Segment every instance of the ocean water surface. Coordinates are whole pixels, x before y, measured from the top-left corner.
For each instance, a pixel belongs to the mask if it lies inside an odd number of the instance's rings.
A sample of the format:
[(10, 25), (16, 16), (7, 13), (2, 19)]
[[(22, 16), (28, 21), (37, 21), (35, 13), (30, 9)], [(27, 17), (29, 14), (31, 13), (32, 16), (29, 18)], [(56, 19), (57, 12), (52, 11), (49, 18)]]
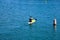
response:
[[(60, 0), (46, 0), (48, 1), (44, 0), (0, 0), (0, 40), (60, 40)], [(31, 16), (36, 19), (38, 20), (33, 24), (31, 25), (28, 25), (28, 21), (30, 16)], [(56, 30), (55, 28), (54, 30), (53, 23), (53, 19), (56, 18), (57, 20)]]

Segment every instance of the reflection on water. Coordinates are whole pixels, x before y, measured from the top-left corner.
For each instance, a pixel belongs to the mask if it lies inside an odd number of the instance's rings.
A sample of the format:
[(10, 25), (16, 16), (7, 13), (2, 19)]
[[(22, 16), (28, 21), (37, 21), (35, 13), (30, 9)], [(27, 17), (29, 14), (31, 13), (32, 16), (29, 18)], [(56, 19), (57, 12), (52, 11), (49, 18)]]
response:
[(53, 25), (53, 30), (56, 31), (57, 30), (57, 26), (55, 25)]

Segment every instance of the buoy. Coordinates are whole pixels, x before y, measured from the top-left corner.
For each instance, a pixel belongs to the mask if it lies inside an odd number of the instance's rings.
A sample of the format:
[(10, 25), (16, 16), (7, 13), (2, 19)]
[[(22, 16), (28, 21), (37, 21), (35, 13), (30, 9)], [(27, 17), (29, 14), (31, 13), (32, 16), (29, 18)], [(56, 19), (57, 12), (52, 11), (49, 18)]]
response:
[(53, 21), (53, 25), (56, 30), (56, 28), (57, 22), (55, 18)]
[(56, 25), (57, 23), (56, 19), (53, 20), (53, 25)]

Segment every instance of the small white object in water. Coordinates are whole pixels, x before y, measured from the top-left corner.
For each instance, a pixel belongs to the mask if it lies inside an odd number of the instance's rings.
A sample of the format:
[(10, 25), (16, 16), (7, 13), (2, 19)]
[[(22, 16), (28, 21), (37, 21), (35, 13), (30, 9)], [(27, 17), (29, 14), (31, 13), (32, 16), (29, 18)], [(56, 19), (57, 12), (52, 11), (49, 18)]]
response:
[(28, 24), (32, 24), (36, 22), (36, 20), (34, 19), (32, 19), (32, 22), (28, 22)]
[(53, 25), (54, 23), (56, 26), (57, 22), (55, 18), (53, 21)]
[(57, 22), (55, 18), (53, 21), (54, 30), (55, 29), (56, 31), (56, 26)]

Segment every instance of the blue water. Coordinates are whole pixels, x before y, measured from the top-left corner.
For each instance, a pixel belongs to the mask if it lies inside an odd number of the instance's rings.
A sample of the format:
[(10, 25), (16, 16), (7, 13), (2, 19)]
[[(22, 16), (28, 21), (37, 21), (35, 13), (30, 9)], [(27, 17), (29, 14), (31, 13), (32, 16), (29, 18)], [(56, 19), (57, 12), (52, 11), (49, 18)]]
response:
[[(48, 0), (48, 2), (47, 2), (44, 0), (0, 0), (0, 40), (60, 40), (60, 0)], [(28, 25), (28, 22), (29, 16), (32, 16), (38, 20), (33, 24), (31, 25)], [(55, 30), (53, 26), (53, 24), (52, 26), (53, 20), (55, 17), (57, 20), (57, 25)]]

